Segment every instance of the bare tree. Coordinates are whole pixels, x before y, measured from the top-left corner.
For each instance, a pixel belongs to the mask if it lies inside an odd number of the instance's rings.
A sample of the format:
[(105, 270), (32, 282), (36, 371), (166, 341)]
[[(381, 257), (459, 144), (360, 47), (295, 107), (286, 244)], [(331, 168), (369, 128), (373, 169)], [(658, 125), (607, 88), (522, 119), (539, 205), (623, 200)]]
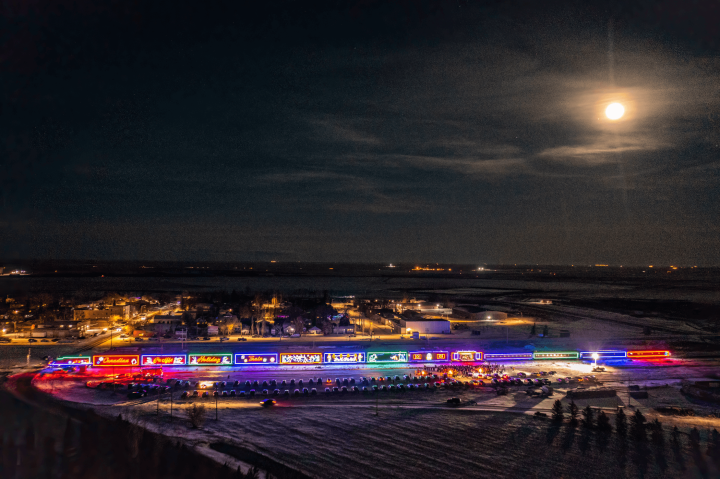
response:
[(206, 414), (206, 409), (204, 405), (193, 404), (187, 411), (187, 415), (191, 425), (193, 428), (197, 428), (201, 427), (205, 420)]
[(304, 321), (302, 317), (296, 317), (296, 318), (292, 320), (292, 323), (295, 328), (295, 332), (298, 334), (302, 334), (304, 326)]

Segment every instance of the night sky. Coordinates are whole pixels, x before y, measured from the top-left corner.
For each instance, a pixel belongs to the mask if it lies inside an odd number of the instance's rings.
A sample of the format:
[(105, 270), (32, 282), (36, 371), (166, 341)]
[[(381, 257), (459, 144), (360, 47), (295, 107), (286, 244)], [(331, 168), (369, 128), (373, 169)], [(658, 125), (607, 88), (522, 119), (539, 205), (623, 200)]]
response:
[[(0, 189), (0, 259), (84, 259), (341, 261), (720, 265), (720, 8), (717, 2), (663, 1), (593, 3), (583, 2), (364, 1), (346, 2), (267, 1), (213, 3), (7, 0), (0, 16)], [(621, 101), (627, 114), (615, 123), (603, 116), (606, 104)]]

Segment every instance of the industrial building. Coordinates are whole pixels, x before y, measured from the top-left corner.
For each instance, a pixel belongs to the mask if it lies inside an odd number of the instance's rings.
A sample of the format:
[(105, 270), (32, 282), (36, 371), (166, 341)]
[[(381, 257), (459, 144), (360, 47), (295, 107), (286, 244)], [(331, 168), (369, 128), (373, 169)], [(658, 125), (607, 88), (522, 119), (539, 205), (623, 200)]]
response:
[(398, 320), (401, 334), (410, 334), (413, 332), (418, 332), (421, 334), (450, 334), (451, 330), (450, 322), (446, 320), (425, 319), (416, 315), (414, 317), (410, 318), (403, 317)]
[(496, 311), (485, 311), (483, 317), (484, 320), (495, 321), (508, 319), (508, 315), (506, 312)]
[(452, 310), (453, 314), (452, 318), (477, 321), (494, 321), (507, 319), (509, 315), (505, 312), (497, 311), (490, 311), (483, 307), (468, 305), (454, 307)]

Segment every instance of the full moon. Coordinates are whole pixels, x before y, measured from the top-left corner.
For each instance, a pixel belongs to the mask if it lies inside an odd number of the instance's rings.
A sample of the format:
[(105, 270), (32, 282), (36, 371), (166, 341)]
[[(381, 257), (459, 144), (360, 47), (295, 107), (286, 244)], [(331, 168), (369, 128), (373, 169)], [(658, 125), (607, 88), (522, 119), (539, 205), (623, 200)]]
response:
[(605, 111), (607, 117), (611, 120), (616, 120), (620, 118), (624, 115), (625, 110), (622, 104), (618, 103), (613, 103), (608, 105)]

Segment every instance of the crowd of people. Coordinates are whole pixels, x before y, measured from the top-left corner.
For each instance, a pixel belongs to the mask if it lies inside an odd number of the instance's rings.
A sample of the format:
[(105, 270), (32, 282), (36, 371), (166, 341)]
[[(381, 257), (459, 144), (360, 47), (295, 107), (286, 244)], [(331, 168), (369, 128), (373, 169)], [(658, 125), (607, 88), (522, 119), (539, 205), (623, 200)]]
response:
[(453, 376), (466, 376), (471, 377), (473, 373), (488, 374), (501, 374), (505, 373), (505, 366), (500, 364), (484, 364), (480, 366), (474, 365), (450, 365), (424, 366), (424, 371), (429, 372), (443, 374), (447, 374), (451, 371)]

